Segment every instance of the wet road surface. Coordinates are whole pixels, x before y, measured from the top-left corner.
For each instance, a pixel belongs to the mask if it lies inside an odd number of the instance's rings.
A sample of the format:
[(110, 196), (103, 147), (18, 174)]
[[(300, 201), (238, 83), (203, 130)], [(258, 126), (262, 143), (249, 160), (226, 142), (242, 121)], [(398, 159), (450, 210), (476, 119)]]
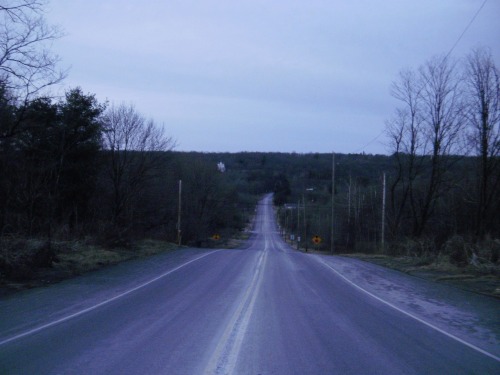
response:
[(278, 235), (270, 195), (258, 205), (254, 234), (244, 248), (232, 250), (206, 250), (184, 249), (146, 260), (129, 262), (55, 285), (10, 296), (0, 301), (0, 373), (5, 374), (425, 374), (499, 374), (500, 370), (498, 300), (466, 293), (420, 280), (373, 265), (351, 259), (300, 253), (287, 246)]

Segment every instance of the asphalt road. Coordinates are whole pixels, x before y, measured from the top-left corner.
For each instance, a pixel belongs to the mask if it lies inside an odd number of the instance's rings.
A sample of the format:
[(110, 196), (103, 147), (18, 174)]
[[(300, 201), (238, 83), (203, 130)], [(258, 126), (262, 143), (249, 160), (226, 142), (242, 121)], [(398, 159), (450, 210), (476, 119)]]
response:
[(254, 235), (244, 248), (233, 250), (207, 250), (185, 249), (147, 260), (130, 262), (52, 286), (10, 296), (0, 300), (0, 374), (500, 374), (500, 365), (498, 300), (448, 289), (355, 260), (300, 253), (287, 246), (278, 236), (269, 195), (258, 206)]

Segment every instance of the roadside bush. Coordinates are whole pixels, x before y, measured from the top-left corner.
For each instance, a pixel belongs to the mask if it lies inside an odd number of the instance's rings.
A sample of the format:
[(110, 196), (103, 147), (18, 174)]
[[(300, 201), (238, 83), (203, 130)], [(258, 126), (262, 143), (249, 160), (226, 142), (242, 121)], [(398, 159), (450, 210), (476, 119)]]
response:
[(456, 235), (447, 240), (441, 248), (441, 255), (449, 258), (450, 263), (462, 267), (466, 266), (470, 264), (476, 268), (493, 267), (498, 263), (500, 251), (500, 240), (496, 239), (486, 238), (485, 240), (475, 243), (465, 240), (463, 237)]
[(499, 262), (500, 252), (500, 239), (493, 239), (488, 237), (484, 239), (484, 240), (477, 244), (477, 249), (478, 253), (477, 255), (482, 258), (489, 260), (491, 263), (496, 264)]
[(354, 250), (355, 253), (372, 254), (376, 253), (377, 248), (375, 243), (366, 241), (359, 241), (355, 243)]
[(57, 261), (56, 253), (50, 243), (46, 241), (29, 239), (19, 239), (13, 240), (3, 239), (1, 242), (0, 265), (0, 272), (8, 277), (21, 280), (25, 279), (29, 279), (33, 277), (37, 269), (42, 268), (51, 268), (53, 262)]
[(118, 226), (111, 223), (102, 223), (99, 228), (98, 234), (96, 238), (95, 244), (102, 247), (110, 249), (118, 249), (116, 248), (130, 249), (132, 246), (132, 238), (129, 228), (121, 228)]
[(436, 248), (435, 244), (433, 240), (429, 238), (422, 238), (418, 239), (406, 238), (406, 239), (399, 241), (391, 243), (388, 249), (389, 255), (396, 256), (422, 257), (427, 258), (434, 258), (436, 253)]
[(499, 262), (500, 256), (500, 240), (496, 239), (494, 242), (492, 249), (491, 256), (491, 261), (496, 264)]
[(462, 236), (455, 235), (449, 239), (445, 242), (441, 249), (442, 254), (449, 257), (450, 262), (458, 266), (465, 266), (469, 263), (469, 259), (471, 258), (474, 251), (473, 247), (464, 240)]

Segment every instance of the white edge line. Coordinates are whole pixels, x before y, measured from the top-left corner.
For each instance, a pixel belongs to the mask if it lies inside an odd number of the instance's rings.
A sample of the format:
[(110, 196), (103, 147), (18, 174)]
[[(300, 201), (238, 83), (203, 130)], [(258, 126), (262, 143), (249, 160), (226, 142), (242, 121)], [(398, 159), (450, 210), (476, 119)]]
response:
[(79, 311), (77, 312), (59, 319), (43, 325), (6, 339), (0, 342), (0, 346), (33, 334), (66, 321), (94, 310), (102, 306), (114, 301), (153, 283), (166, 276), (194, 262), (214, 253), (221, 251), (222, 250), (215, 250), (180, 265), (140, 285), (128, 290), (97, 304)]
[(386, 305), (398, 311), (403, 314), (408, 316), (429, 327), (453, 339), (458, 342), (499, 362), (500, 362), (500, 358), (495, 355), (476, 346), (452, 334), (447, 332), (440, 328), (410, 313), (398, 307), (391, 303), (386, 301), (370, 292), (358, 285), (353, 282), (343, 275), (329, 264), (322, 259), (318, 257), (317, 259), (326, 266), (347, 282), (356, 288), (372, 297)]

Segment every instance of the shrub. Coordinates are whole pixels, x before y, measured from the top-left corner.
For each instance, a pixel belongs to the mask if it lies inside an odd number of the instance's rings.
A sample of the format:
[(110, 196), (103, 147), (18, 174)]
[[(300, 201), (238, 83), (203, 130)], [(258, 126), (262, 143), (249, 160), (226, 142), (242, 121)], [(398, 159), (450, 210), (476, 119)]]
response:
[(469, 262), (470, 257), (474, 251), (470, 244), (467, 244), (465, 240), (461, 236), (455, 235), (447, 240), (443, 245), (441, 249), (441, 253), (449, 257), (450, 262), (458, 266), (466, 266)]
[(3, 239), (1, 242), (0, 267), (0, 272), (14, 279), (29, 279), (33, 277), (36, 269), (41, 268), (47, 268), (52, 267), (52, 263), (57, 260), (56, 253), (50, 243), (46, 241), (27, 239), (21, 239), (9, 240)]
[(498, 263), (500, 255), (500, 239), (493, 239), (487, 236), (485, 239), (477, 244), (478, 256), (485, 259), (489, 260), (490, 262), (494, 264)]
[(376, 253), (377, 248), (375, 243), (367, 241), (359, 241), (355, 243), (354, 249), (355, 253), (372, 254)]
[(396, 242), (390, 244), (389, 251), (389, 255), (398, 256), (405, 256), (418, 257), (433, 258), (436, 254), (436, 248), (435, 244), (433, 240), (429, 238), (422, 238), (418, 239), (406, 238), (406, 239)]

